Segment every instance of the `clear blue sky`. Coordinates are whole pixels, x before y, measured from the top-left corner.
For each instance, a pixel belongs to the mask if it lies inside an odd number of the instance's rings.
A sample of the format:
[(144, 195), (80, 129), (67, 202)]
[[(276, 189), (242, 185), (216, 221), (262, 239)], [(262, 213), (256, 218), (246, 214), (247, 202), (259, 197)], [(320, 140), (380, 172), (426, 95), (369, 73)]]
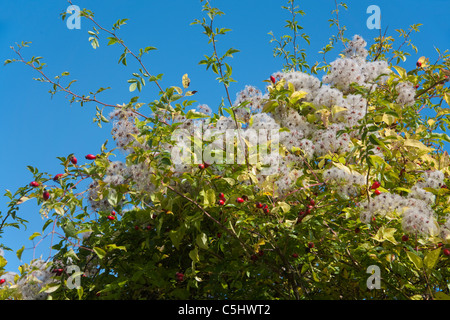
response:
[[(98, 152), (102, 143), (108, 138), (112, 143), (109, 124), (101, 129), (91, 122), (95, 112), (95, 104), (88, 104), (83, 108), (76, 104), (71, 106), (63, 93), (50, 99), (49, 86), (33, 80), (39, 74), (22, 64), (11, 64), (5, 67), (0, 66), (0, 94), (2, 98), (0, 124), (1, 147), (0, 166), (0, 211), (7, 212), (7, 199), (1, 196), (5, 189), (14, 190), (29, 183), (33, 177), (25, 167), (29, 164), (54, 175), (60, 170), (58, 157), (74, 152), (83, 163), (85, 154)], [(112, 104), (128, 102), (137, 92), (129, 93), (127, 80), (139, 67), (130, 58), (128, 68), (116, 63), (121, 52), (118, 46), (106, 46), (107, 40), (100, 40), (100, 47), (94, 51), (88, 41), (88, 32), (93, 26), (83, 19), (80, 30), (69, 30), (59, 16), (69, 5), (65, 0), (18, 0), (14, 1), (1, 1), (0, 20), (0, 61), (15, 57), (9, 47), (17, 42), (32, 41), (31, 47), (23, 50), (24, 57), (43, 56), (46, 64), (45, 72), (52, 77), (68, 70), (77, 82), (72, 88), (75, 92), (83, 94), (108, 86), (112, 89), (99, 96), (100, 100)], [(109, 27), (120, 18), (130, 19), (119, 34), (135, 52), (141, 47), (154, 46), (159, 49), (144, 57), (144, 61), (152, 74), (165, 74), (161, 86), (181, 85), (181, 76), (187, 72), (191, 80), (191, 88), (198, 91), (195, 97), (199, 103), (205, 103), (215, 110), (224, 94), (223, 87), (215, 82), (214, 75), (198, 64), (205, 54), (210, 54), (211, 50), (200, 26), (189, 26), (194, 19), (203, 17), (200, 0), (182, 0), (162, 1), (74, 0), (73, 4), (92, 10), (101, 26)], [(240, 50), (230, 62), (233, 67), (233, 76), (238, 82), (230, 88), (232, 97), (246, 85), (254, 85), (262, 89), (264, 80), (272, 73), (281, 69), (283, 61), (272, 57), (273, 45), (269, 43), (270, 37), (267, 33), (272, 30), (277, 37), (284, 33), (283, 27), (289, 15), (280, 7), (287, 2), (272, 0), (216, 0), (212, 3), (227, 14), (217, 20), (217, 26), (233, 29), (219, 44), (219, 50), (233, 47)], [(367, 7), (374, 4), (380, 7), (382, 15), (381, 29), (388, 27), (388, 34), (397, 37), (396, 29), (407, 29), (411, 24), (422, 23), (421, 32), (412, 36), (420, 52), (411, 56), (402, 66), (410, 70), (421, 55), (428, 56), (432, 62), (436, 57), (435, 46), (442, 50), (449, 49), (450, 27), (448, 20), (450, 2), (446, 0), (373, 1), (353, 0), (347, 2), (349, 9), (340, 13), (341, 23), (347, 26), (347, 37), (360, 33), (370, 44), (380, 31), (366, 28)], [(305, 47), (310, 65), (322, 58), (318, 53), (336, 29), (330, 29), (328, 20), (335, 5), (334, 0), (296, 1), (307, 15), (299, 18), (304, 30), (311, 38), (311, 45)], [(16, 250), (23, 245), (31, 249), (34, 244), (26, 239), (35, 231), (40, 231), (43, 221), (34, 200), (22, 205), (19, 215), (30, 221), (27, 230), (7, 231), (0, 241)], [(150, 84), (139, 94), (143, 103), (156, 99), (156, 87)], [(16, 271), (19, 264), (14, 252), (5, 254), (9, 262), (7, 270)], [(48, 257), (49, 241), (43, 241), (36, 249), (36, 256)], [(33, 250), (26, 250), (23, 256), (24, 263), (31, 259)], [(331, 62), (339, 52), (335, 51), (327, 56)]]

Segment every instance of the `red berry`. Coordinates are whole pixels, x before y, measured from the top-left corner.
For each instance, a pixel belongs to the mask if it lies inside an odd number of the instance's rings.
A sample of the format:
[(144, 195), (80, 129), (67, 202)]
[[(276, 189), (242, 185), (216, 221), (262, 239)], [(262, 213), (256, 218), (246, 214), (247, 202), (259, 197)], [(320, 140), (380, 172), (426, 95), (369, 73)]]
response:
[(1, 285), (7, 281), (4, 279), (0, 279), (0, 285)]
[(235, 200), (239, 203), (243, 203), (244, 201), (244, 199), (240, 197), (239, 197)]
[(375, 196), (376, 195), (380, 195), (381, 193), (381, 191), (377, 189), (374, 191)]
[(264, 255), (264, 251), (263, 250), (259, 250), (258, 253), (259, 256), (263, 256)]
[(405, 242), (409, 240), (409, 236), (407, 235), (403, 235), (401, 239), (403, 239), (401, 240)]
[(73, 156), (70, 158), (71, 163), (75, 165), (77, 164), (77, 158)]
[(113, 220), (116, 218), (114, 216), (110, 215), (106, 217), (108, 218), (106, 219)]
[(44, 191), (43, 194), (43, 198), (44, 200), (48, 200), (50, 197), (50, 193), (48, 191)]
[(270, 76), (270, 80), (274, 85), (276, 82), (276, 80), (274, 76)]
[(360, 233), (360, 228), (358, 227), (356, 227), (354, 231), (356, 232), (354, 233)]
[(217, 233), (217, 237), (220, 238), (221, 238), (222, 234), (221, 233)]
[(60, 179), (63, 175), (64, 174), (58, 174), (54, 176), (53, 180), (56, 181)]
[(181, 281), (180, 282), (184, 280), (184, 274), (182, 273), (177, 272), (176, 275), (176, 276), (177, 281)]
[(291, 257), (298, 258), (298, 254), (296, 253), (295, 253), (291, 255), (293, 256)]
[(111, 211), (111, 215), (115, 216), (116, 214), (116, 212), (115, 211)]
[(61, 268), (56, 268), (58, 269), (53, 269), (52, 272), (56, 274), (58, 276), (60, 276), (64, 270)]
[(421, 67), (422, 65), (422, 64), (419, 60), (416, 64), (417, 67)]
[(149, 230), (153, 227), (151, 225), (147, 225), (146, 228), (148, 230)]
[(219, 193), (219, 198), (223, 199), (225, 197), (224, 194), (225, 193)]
[(39, 185), (39, 183), (35, 181), (32, 181), (30, 184), (30, 186), (34, 187), (38, 187)]
[(313, 248), (314, 247), (314, 243), (313, 242), (309, 242), (308, 245), (309, 248)]
[(226, 203), (225, 202), (223, 199), (220, 199), (218, 202), (219, 205), (222, 206)]
[(199, 169), (203, 170), (201, 169), (205, 169), (205, 165), (203, 164), (199, 164), (198, 168), (199, 166)]
[(260, 209), (263, 208), (263, 204), (259, 202), (257, 202), (256, 205), (256, 207)]
[(450, 256), (450, 249), (446, 248), (443, 250), (444, 255), (449, 256)]
[(268, 208), (264, 208), (263, 211), (264, 213), (268, 214), (270, 212)]
[(315, 205), (315, 201), (312, 199), (310, 199), (310, 205), (313, 206)]
[(134, 228), (135, 230), (139, 230), (139, 226), (136, 225)]
[(379, 181), (374, 181), (371, 187), (371, 189), (378, 189), (381, 185)]
[(84, 157), (88, 160), (92, 160), (96, 159), (96, 156), (92, 154), (89, 154)]

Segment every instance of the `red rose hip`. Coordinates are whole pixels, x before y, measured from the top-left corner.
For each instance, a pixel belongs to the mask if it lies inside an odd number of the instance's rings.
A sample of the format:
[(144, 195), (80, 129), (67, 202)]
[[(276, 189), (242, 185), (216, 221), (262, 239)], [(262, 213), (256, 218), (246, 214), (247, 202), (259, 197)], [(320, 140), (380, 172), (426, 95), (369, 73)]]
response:
[(48, 200), (50, 197), (50, 193), (48, 191), (44, 191), (43, 194), (43, 198), (44, 200)]
[(381, 185), (379, 181), (374, 181), (371, 187), (371, 189), (378, 189)]
[(30, 186), (34, 187), (38, 187), (39, 185), (39, 183), (35, 181), (32, 181), (30, 184)]

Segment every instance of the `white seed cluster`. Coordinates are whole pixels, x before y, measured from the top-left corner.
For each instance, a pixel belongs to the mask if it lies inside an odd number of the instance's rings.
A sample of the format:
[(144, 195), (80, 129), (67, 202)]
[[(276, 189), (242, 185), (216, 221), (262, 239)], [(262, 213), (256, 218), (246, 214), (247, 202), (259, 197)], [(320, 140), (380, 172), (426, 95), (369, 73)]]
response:
[(384, 83), (387, 74), (391, 72), (386, 61), (375, 61), (371, 62), (366, 60), (368, 52), (365, 48), (367, 44), (365, 40), (360, 35), (355, 35), (346, 48), (343, 53), (345, 57), (337, 59), (330, 64), (331, 72), (322, 78), (322, 82), (325, 83), (330, 84), (346, 93), (351, 89), (350, 86), (352, 83), (372, 89), (374, 88), (374, 81), (380, 77), (380, 83)]
[(407, 197), (403, 197), (399, 195), (385, 192), (377, 196), (376, 201), (366, 201), (358, 205), (362, 210), (360, 214), (360, 220), (364, 223), (368, 223), (377, 215), (384, 216), (389, 213), (402, 215), (402, 228), (406, 233), (427, 236), (445, 235), (449, 234), (445, 225), (441, 231), (438, 224), (436, 215), (432, 207), (436, 197), (431, 193), (422, 188), (438, 188), (443, 184), (444, 178), (443, 172), (438, 170), (425, 172), (422, 176), (422, 181), (417, 182), (412, 188)]
[(444, 241), (449, 241), (450, 239), (450, 215), (448, 215), (445, 217), (445, 221), (443, 225), (441, 225), (440, 230), (440, 236), (443, 240)]
[(396, 101), (399, 104), (403, 106), (410, 106), (414, 104), (415, 100), (415, 90), (413, 86), (410, 82), (401, 82), (397, 84), (395, 88), (398, 94)]
[(360, 194), (361, 186), (365, 185), (365, 177), (359, 173), (355, 171), (351, 171), (335, 167), (324, 171), (323, 176), (324, 180), (327, 181), (327, 184), (333, 185), (338, 193), (343, 197), (356, 196)]
[(45, 300), (49, 294), (39, 291), (47, 285), (56, 281), (52, 272), (50, 263), (39, 258), (32, 260), (30, 264), (26, 264), (22, 265), (24, 273), (21, 276), (13, 272), (8, 272), (2, 275), (0, 278), (5, 280), (4, 286), (8, 286), (9, 288), (18, 292), (22, 300)]
[(275, 78), (286, 79), (286, 88), (288, 88), (288, 83), (291, 83), (294, 87), (296, 91), (302, 91), (307, 92), (307, 94), (304, 99), (304, 100), (308, 102), (312, 102), (312, 99), (316, 96), (317, 92), (320, 88), (321, 84), (319, 79), (311, 75), (302, 72), (293, 71), (285, 73), (278, 73), (274, 74)]
[[(261, 111), (263, 98), (262, 94), (260, 90), (253, 86), (246, 85), (244, 89), (237, 93), (235, 102), (234, 102), (233, 106), (236, 107), (235, 112), (237, 118), (245, 122), (248, 122), (251, 116), (252, 112), (257, 112)], [(245, 106), (239, 107), (240, 103), (248, 102)], [(247, 107), (250, 111), (246, 110)]]
[(132, 110), (121, 108), (119, 108), (110, 113), (110, 119), (114, 120), (113, 124), (112, 135), (118, 147), (119, 148), (126, 152), (132, 152), (134, 147), (146, 148), (146, 146), (137, 142), (135, 138), (131, 134), (138, 135), (139, 131), (135, 124), (136, 116)]
[(110, 163), (108, 168), (107, 168), (105, 177), (103, 178), (103, 182), (104, 182), (113, 186), (116, 186), (124, 183), (126, 178), (128, 174), (128, 169), (124, 163), (120, 161), (115, 161)]
[(204, 104), (200, 104), (197, 108), (199, 112), (201, 112), (205, 114), (210, 115), (212, 114), (212, 110), (208, 105)]
[[(321, 110), (323, 126), (319, 127), (307, 119), (304, 114), (295, 109), (282, 105), (277, 106), (270, 114), (260, 113), (258, 108), (253, 108), (249, 111), (238, 111), (239, 119), (250, 123), (248, 129), (269, 129), (278, 127), (290, 130), (280, 132), (279, 139), (280, 144), (286, 148), (290, 157), (289, 163), (293, 163), (293, 168), (303, 168), (303, 157), (310, 159), (330, 153), (348, 152), (353, 147), (351, 138), (359, 138), (356, 130), (345, 133), (345, 129), (351, 129), (358, 125), (366, 115), (368, 106), (366, 100), (362, 95), (351, 92), (350, 84), (353, 83), (370, 88), (384, 82), (391, 71), (385, 61), (378, 61), (372, 62), (366, 61), (368, 54), (366, 43), (362, 37), (356, 35), (343, 53), (343, 57), (335, 60), (331, 65), (330, 72), (322, 78), (322, 82), (316, 77), (299, 71), (275, 72), (271, 76), (276, 82), (284, 80), (286, 89), (292, 87), (297, 91), (303, 91), (307, 94), (298, 101), (302, 104), (303, 112), (312, 113), (316, 110)], [(264, 97), (256, 88), (247, 85), (245, 89), (239, 93), (235, 105), (249, 100), (251, 107), (263, 105)], [(285, 172), (277, 172), (282, 175), (279, 190), (288, 190), (287, 184), (296, 182)], [(220, 119), (215, 126), (220, 130), (224, 130), (235, 127), (231, 119)], [(272, 156), (264, 158), (264, 165), (276, 161), (281, 161), (284, 157)], [(383, 158), (383, 152), (378, 149), (373, 149), (375, 154)], [(343, 190), (344, 194), (357, 192), (354, 186), (347, 191)], [(299, 147), (302, 151), (302, 156), (294, 156)], [(265, 177), (257, 177), (261, 181), (265, 181)]]

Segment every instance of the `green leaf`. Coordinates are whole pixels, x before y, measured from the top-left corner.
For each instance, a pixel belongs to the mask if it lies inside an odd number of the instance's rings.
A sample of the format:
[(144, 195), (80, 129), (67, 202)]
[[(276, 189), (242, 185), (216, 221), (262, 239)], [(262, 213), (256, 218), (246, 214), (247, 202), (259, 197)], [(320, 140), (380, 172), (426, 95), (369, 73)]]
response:
[(189, 87), (190, 83), (190, 79), (188, 78), (188, 74), (184, 74), (182, 78), (182, 84), (185, 89), (187, 89)]
[(444, 93), (443, 97), (445, 101), (446, 101), (449, 106), (450, 106), (450, 93), (446, 92), (447, 93)]
[(437, 248), (439, 249), (436, 249), (427, 253), (424, 258), (423, 262), (425, 266), (428, 270), (432, 270), (438, 262), (441, 249), (442, 248)]
[(278, 106), (278, 102), (276, 101), (270, 101), (266, 103), (263, 108), (262, 112), (268, 113), (273, 111)]
[(55, 292), (61, 285), (61, 283), (50, 283), (40, 290), (40, 292), (44, 292), (49, 294)]
[(138, 82), (133, 82), (129, 87), (129, 91), (132, 92), (136, 90), (138, 84), (136, 83)]
[(403, 79), (407, 77), (407, 73), (405, 69), (401, 67), (397, 66), (393, 66), (393, 68), (397, 71), (401, 78), (403, 78)]
[(109, 193), (108, 194), (107, 200), (110, 205), (114, 207), (116, 207), (118, 204), (120, 200), (120, 196), (118, 192), (114, 189), (111, 189)]
[(382, 226), (378, 231), (376, 235), (372, 238), (375, 240), (382, 242), (386, 240), (394, 244), (397, 244), (397, 242), (393, 236), (397, 229), (393, 228), (387, 228), (384, 226)]
[(291, 96), (290, 95), (289, 102), (292, 104), (294, 104), (299, 100), (305, 97), (308, 93), (304, 91), (294, 91)]
[(62, 226), (61, 226), (67, 237), (70, 237), (77, 238), (77, 229), (75, 228), (75, 224), (71, 221), (67, 221), (63, 223)]
[(409, 251), (406, 252), (408, 257), (413, 263), (418, 270), (421, 270), (423, 265), (423, 261), (422, 260), (418, 255), (413, 252)]
[(426, 153), (433, 151), (433, 149), (428, 147), (424, 145), (421, 141), (413, 139), (407, 139), (403, 141), (405, 146), (413, 147), (419, 149), (419, 151), (422, 151)]
[(285, 213), (289, 212), (291, 208), (290, 205), (285, 202), (279, 202), (277, 206)]
[(110, 37), (106, 38), (110, 40), (109, 41), (107, 45), (112, 45), (118, 42), (118, 39), (114, 37)]
[(202, 233), (197, 235), (196, 240), (197, 245), (202, 249), (208, 249), (208, 238), (206, 234), (204, 233)]
[(29, 238), (29, 240), (32, 240), (36, 237), (42, 235), (38, 232), (36, 232), (32, 234)]
[(397, 119), (397, 118), (392, 115), (390, 115), (386, 113), (382, 115), (382, 121), (386, 123), (388, 125), (390, 125), (394, 123)]
[(185, 234), (185, 228), (184, 226), (180, 226), (177, 230), (172, 230), (169, 232), (169, 236), (173, 244), (178, 251), (181, 242)]
[(235, 180), (231, 178), (223, 178), (222, 180), (226, 181), (230, 186), (233, 186), (235, 184)]
[(210, 116), (203, 113), (198, 112), (194, 110), (189, 110), (185, 117), (188, 119), (196, 119), (205, 118), (209, 118)]
[(215, 204), (216, 200), (215, 193), (213, 189), (207, 189), (206, 192), (203, 189), (200, 193), (200, 195), (202, 195), (204, 199), (203, 203), (204, 207), (212, 206)]
[(84, 291), (82, 286), (81, 286), (77, 289), (77, 293), (79, 300), (82, 300), (82, 298)]
[(194, 249), (189, 252), (189, 256), (192, 260), (195, 263), (199, 261), (198, 249), (196, 246)]
[(103, 258), (106, 254), (105, 250), (102, 249), (98, 247), (94, 247), (93, 249), (94, 251), (100, 259), (104, 259)]
[(109, 250), (107, 251), (116, 249), (120, 250), (127, 251), (126, 247), (124, 246), (118, 246), (115, 244), (109, 244), (105, 247)]
[(25, 248), (23, 245), (19, 250), (16, 251), (16, 256), (17, 256), (20, 261), (21, 259), (21, 257), (23, 252)]
[(4, 268), (7, 264), (7, 260), (2, 256), (0, 256), (0, 269)]
[(446, 294), (442, 292), (437, 292), (434, 294), (435, 300), (450, 300), (450, 296), (449, 296)]

